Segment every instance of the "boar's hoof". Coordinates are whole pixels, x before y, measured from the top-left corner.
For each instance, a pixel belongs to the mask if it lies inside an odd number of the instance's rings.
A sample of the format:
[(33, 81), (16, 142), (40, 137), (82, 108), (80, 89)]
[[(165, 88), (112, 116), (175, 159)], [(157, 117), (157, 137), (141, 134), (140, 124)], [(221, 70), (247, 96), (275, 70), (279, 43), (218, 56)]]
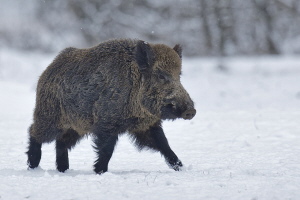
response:
[(182, 162), (181, 161), (177, 159), (176, 161), (172, 160), (166, 160), (168, 165), (170, 168), (175, 170), (176, 171), (181, 171), (183, 166)]
[(108, 171), (108, 167), (106, 166), (102, 167), (104, 166), (95, 166), (94, 170), (96, 174), (100, 174), (99, 175), (103, 174)]
[(192, 108), (193, 109), (189, 109), (182, 113), (181, 117), (186, 120), (190, 120), (191, 119), (195, 116), (196, 112), (196, 110)]
[(68, 164), (66, 165), (57, 166), (57, 170), (60, 172), (64, 173), (65, 171), (69, 169), (69, 165)]
[(107, 171), (104, 170), (100, 170), (102, 171), (96, 172), (96, 174), (101, 175), (105, 173)]

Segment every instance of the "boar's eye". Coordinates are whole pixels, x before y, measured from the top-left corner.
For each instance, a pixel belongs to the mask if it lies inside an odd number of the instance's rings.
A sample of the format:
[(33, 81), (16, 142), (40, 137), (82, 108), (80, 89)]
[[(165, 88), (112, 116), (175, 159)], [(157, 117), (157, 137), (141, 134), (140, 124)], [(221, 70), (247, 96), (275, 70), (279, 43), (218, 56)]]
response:
[(165, 72), (159, 70), (156, 75), (156, 76), (159, 82), (160, 81), (161, 83), (165, 83), (170, 82), (170, 75)]
[(165, 76), (161, 74), (159, 75), (159, 79), (160, 79), (164, 81), (168, 80), (167, 79), (166, 76)]

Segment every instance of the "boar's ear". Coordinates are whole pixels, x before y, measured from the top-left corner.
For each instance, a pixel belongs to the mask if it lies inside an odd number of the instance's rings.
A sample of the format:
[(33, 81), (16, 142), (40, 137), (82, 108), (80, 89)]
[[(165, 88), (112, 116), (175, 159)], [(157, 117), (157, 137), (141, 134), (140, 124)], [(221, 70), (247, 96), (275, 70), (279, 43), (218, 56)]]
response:
[(135, 50), (135, 57), (138, 65), (141, 72), (144, 72), (152, 69), (153, 66), (155, 61), (155, 55), (153, 51), (153, 50), (148, 43), (140, 40), (139, 42), (138, 40)]
[(182, 58), (182, 48), (180, 44), (176, 44), (173, 49), (174, 50), (176, 51), (180, 58)]

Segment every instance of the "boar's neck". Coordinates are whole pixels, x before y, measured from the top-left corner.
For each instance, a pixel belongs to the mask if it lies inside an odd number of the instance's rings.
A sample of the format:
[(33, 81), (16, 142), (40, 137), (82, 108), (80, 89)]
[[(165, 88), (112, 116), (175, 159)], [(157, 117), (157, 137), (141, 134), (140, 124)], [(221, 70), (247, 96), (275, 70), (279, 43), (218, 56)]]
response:
[(126, 111), (131, 113), (127, 113), (127, 116), (131, 118), (136, 118), (138, 123), (133, 127), (128, 131), (143, 131), (147, 129), (154, 124), (160, 120), (160, 119), (156, 114), (151, 112), (151, 111), (148, 107), (143, 104), (145, 98), (146, 90), (144, 81), (141, 75), (138, 70), (137, 66), (133, 65), (132, 65), (131, 69), (130, 67), (133, 82), (132, 83), (132, 88), (130, 92), (129, 103), (128, 108), (124, 109)]

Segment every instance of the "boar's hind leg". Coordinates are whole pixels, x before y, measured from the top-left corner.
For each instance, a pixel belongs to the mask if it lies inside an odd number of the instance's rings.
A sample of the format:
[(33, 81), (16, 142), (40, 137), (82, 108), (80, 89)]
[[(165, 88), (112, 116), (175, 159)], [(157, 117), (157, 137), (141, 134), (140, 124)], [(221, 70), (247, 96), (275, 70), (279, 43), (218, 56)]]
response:
[(58, 128), (55, 124), (56, 123), (51, 123), (51, 121), (41, 120), (38, 119), (30, 126), (29, 131), (29, 142), (28, 151), (26, 152), (28, 156), (27, 165), (28, 163), (29, 168), (35, 168), (39, 165), (41, 158), (42, 151), (41, 153), (42, 142), (43, 143), (48, 143), (53, 141), (58, 136), (56, 135), (61, 135), (62, 131), (62, 130)]
[(68, 149), (70, 149), (75, 146), (78, 141), (82, 138), (76, 131), (72, 129), (68, 129), (61, 137), (56, 140), (56, 162), (57, 170), (61, 172), (63, 172), (69, 169), (69, 168)]
[(35, 138), (31, 136), (30, 136), (29, 140), (29, 144), (28, 151), (26, 152), (28, 156), (27, 165), (28, 163), (29, 168), (35, 168), (39, 165), (41, 158), (41, 150), (42, 144), (37, 142)]
[(138, 149), (140, 150), (146, 147), (160, 152), (165, 158), (167, 163), (170, 167), (176, 171), (180, 171), (182, 166), (182, 162), (178, 159), (177, 155), (173, 152), (168, 143), (167, 138), (166, 138), (163, 130), (160, 124), (157, 124), (149, 129), (148, 131), (144, 132), (142, 132), (134, 133), (132, 137)]
[(95, 146), (93, 146), (98, 157), (94, 165), (94, 171), (99, 174), (105, 173), (108, 169), (108, 164), (111, 157), (113, 153), (115, 145), (116, 145), (118, 138), (118, 136), (117, 135), (113, 135), (102, 133), (99, 134), (99, 133), (94, 135), (94, 139), (93, 139)]

